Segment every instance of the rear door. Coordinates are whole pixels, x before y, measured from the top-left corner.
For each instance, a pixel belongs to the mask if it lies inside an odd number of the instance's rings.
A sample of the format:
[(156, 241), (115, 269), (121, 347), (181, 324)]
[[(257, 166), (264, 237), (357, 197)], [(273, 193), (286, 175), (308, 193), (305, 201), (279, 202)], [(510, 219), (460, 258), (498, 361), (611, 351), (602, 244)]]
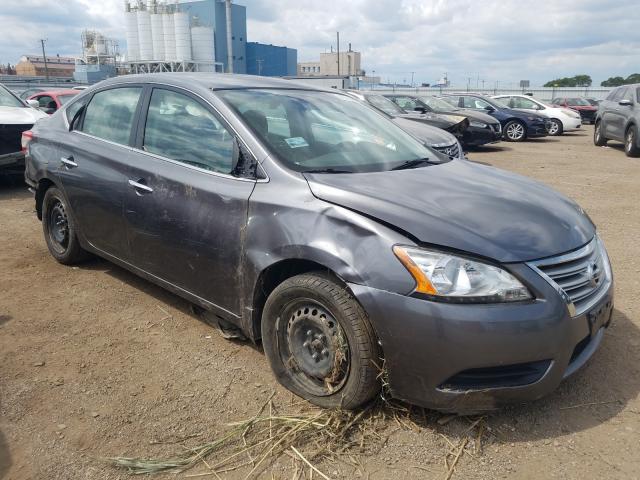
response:
[[(58, 172), (64, 190), (82, 234), (94, 248), (118, 258), (126, 256), (126, 234), (123, 218), (123, 207), (128, 164), (130, 160), (134, 121), (141, 97), (142, 87), (133, 85), (106, 89), (96, 92), (90, 99), (86, 98), (70, 106), (68, 113), (72, 116), (78, 111), (77, 119), (71, 126), (71, 131), (60, 144), (60, 157), (54, 160), (58, 163)], [(86, 106), (81, 105), (88, 100)]]
[(239, 290), (242, 274), (240, 269), (243, 247), (243, 233), (247, 222), (248, 200), (255, 185), (255, 179), (234, 177), (231, 173), (235, 134), (213, 109), (201, 99), (186, 91), (170, 87), (158, 86), (148, 92), (138, 130), (136, 149), (132, 156), (128, 172), (125, 211), (130, 252), (130, 263), (153, 275), (236, 315), (240, 315)]
[(624, 121), (625, 123), (624, 108), (626, 108), (618, 104), (623, 98), (627, 98), (627, 87), (619, 87), (608, 96), (603, 107), (603, 114), (602, 114), (604, 130), (604, 136), (607, 138), (623, 141), (624, 139)]

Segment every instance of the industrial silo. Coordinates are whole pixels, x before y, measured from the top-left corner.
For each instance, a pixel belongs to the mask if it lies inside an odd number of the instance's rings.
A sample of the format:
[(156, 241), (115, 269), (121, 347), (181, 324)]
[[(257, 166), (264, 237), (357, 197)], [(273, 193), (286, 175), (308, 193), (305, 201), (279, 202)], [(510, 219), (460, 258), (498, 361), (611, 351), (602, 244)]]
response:
[(164, 13), (162, 16), (163, 25), (164, 41), (164, 48), (165, 60), (170, 62), (172, 61), (176, 61), (176, 48), (175, 31), (173, 13)]
[(127, 44), (127, 57), (128, 61), (137, 61), (139, 58), (139, 43), (137, 19), (137, 15), (135, 11), (128, 10), (125, 13), (126, 40)]
[[(191, 29), (192, 53), (193, 62), (213, 62), (215, 58), (213, 29), (211, 27), (199, 26), (193, 26)], [(210, 71), (213, 71), (213, 65), (211, 65)], [(201, 67), (201, 70), (206, 70), (206, 67)]]
[(151, 13), (150, 17), (151, 21), (151, 28), (153, 48), (153, 59), (159, 61), (165, 61), (165, 48), (163, 26), (163, 15), (159, 13)]
[(149, 11), (143, 9), (137, 10), (137, 19), (139, 42), (139, 60), (147, 61), (154, 60), (153, 44), (150, 15)]
[(178, 62), (187, 61), (191, 61), (192, 57), (191, 48), (191, 44), (190, 23), (188, 14), (184, 12), (176, 12), (173, 17), (174, 21), (175, 42), (176, 52), (176, 59)]

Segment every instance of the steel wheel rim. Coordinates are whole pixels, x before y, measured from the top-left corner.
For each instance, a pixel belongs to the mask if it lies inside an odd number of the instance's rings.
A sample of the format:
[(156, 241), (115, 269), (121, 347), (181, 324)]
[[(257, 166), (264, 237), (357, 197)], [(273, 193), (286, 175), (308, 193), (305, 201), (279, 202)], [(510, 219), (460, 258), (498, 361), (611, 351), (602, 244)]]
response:
[(63, 253), (67, 249), (69, 242), (69, 225), (67, 213), (63, 203), (59, 200), (56, 200), (49, 211), (48, 220), (48, 232), (51, 243), (57, 251)]
[(559, 131), (559, 125), (557, 121), (553, 120), (550, 123), (549, 132), (547, 132), (551, 135), (554, 135), (558, 133)]
[(521, 139), (524, 133), (524, 129), (522, 125), (518, 123), (514, 123), (510, 125), (509, 125), (507, 129), (507, 135), (510, 139), (515, 140)]
[(339, 323), (326, 307), (314, 300), (305, 298), (292, 301), (283, 308), (281, 318), (285, 323), (286, 328), (280, 329), (280, 357), (284, 364), (290, 371), (295, 381), (307, 391), (317, 396), (329, 396), (340, 390), (344, 385), (348, 377), (350, 366), (349, 352), (346, 336)]
[(626, 148), (627, 152), (631, 152), (634, 140), (634, 134), (633, 129), (630, 129), (628, 133), (627, 134), (627, 141)]
[(595, 128), (596, 143), (597, 141), (598, 143), (601, 139), (601, 125), (602, 124), (598, 123)]

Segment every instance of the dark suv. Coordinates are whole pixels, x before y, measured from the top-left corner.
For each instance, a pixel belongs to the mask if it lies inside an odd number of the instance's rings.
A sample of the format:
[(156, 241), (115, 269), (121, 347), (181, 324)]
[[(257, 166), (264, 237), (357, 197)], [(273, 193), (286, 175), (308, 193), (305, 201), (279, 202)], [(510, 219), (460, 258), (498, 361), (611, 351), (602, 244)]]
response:
[(640, 84), (634, 84), (617, 87), (609, 93), (606, 99), (600, 102), (595, 120), (594, 143), (598, 146), (605, 146), (608, 140), (616, 140), (624, 143), (626, 156), (635, 157), (640, 156)]
[(496, 118), (502, 124), (503, 138), (508, 141), (518, 142), (530, 138), (547, 136), (548, 130), (547, 119), (539, 115), (531, 113), (511, 109), (497, 100), (482, 95), (465, 93), (463, 94), (448, 94), (441, 97), (455, 107), (485, 112)]
[[(586, 363), (602, 341), (613, 310), (613, 279), (606, 251), (591, 220), (576, 203), (538, 182), (501, 170), (458, 159), (444, 160), (380, 113), (347, 94), (284, 80), (252, 76), (194, 73), (157, 73), (116, 77), (85, 91), (56, 113), (35, 125), (27, 144), (26, 181), (35, 192), (35, 206), (51, 256), (63, 264), (76, 264), (92, 252), (176, 293), (210, 312), (254, 341), (260, 340), (276, 378), (291, 391), (323, 407), (356, 408), (379, 394), (383, 373), (393, 396), (424, 406), (451, 411), (475, 411), (495, 408), (503, 402), (538, 399)], [(47, 294), (56, 296), (57, 283), (53, 281)]]

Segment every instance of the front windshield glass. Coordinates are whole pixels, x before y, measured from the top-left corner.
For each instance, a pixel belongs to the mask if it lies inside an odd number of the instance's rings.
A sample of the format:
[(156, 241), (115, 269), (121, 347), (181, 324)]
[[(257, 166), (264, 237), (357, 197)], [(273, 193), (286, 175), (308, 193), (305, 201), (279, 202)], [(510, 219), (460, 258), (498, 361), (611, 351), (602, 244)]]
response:
[(262, 90), (228, 90), (216, 92), (246, 123), (270, 151), (288, 167), (296, 171), (311, 172), (346, 173), (384, 171), (399, 167), (410, 162), (419, 162), (433, 156), (432, 152), (389, 120), (357, 100), (342, 94), (328, 92), (266, 89)]
[(373, 106), (386, 113), (389, 115), (393, 116), (405, 114), (406, 112), (395, 103), (391, 100), (381, 95), (366, 95), (365, 97), (368, 102)]
[(25, 105), (16, 97), (5, 88), (0, 85), (0, 106), (5, 107), (25, 107)]
[(426, 96), (420, 96), (419, 99), (436, 112), (448, 112), (456, 110), (451, 104), (439, 98)]
[(501, 99), (487, 98), (483, 97), (484, 100), (488, 103), (497, 108), (509, 108), (508, 103), (508, 99)]
[(567, 100), (568, 105), (575, 106), (592, 106), (589, 102), (584, 99), (580, 98), (571, 98)]
[(58, 99), (61, 104), (64, 105), (70, 100), (78, 94), (76, 93), (70, 93), (68, 94), (58, 95)]

